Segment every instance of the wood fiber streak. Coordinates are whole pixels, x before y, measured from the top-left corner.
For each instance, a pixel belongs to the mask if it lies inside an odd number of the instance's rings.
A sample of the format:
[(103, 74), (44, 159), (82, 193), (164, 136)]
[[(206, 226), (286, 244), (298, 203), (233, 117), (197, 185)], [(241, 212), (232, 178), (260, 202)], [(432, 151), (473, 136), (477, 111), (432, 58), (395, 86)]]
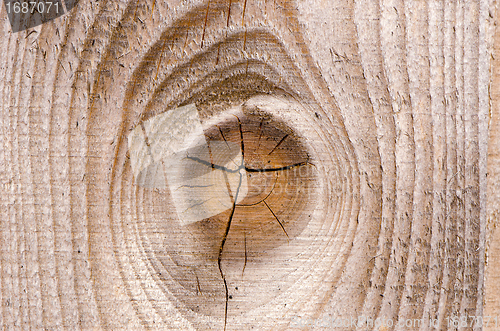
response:
[(380, 309), (392, 244), (391, 240), (394, 227), (394, 221), (395, 203), (394, 198), (396, 185), (395, 140), (396, 135), (394, 118), (390, 102), (390, 95), (387, 86), (388, 82), (384, 68), (381, 47), (380, 24), (380, 4), (376, 1), (361, 1), (356, 3), (356, 16), (357, 32), (359, 39), (360, 54), (367, 83), (367, 87), (376, 122), (378, 147), (381, 160), (380, 164), (382, 172), (387, 175), (382, 176), (382, 195), (381, 199), (382, 211), (377, 251), (374, 259), (374, 269), (370, 281), (372, 285), (367, 295), (362, 312), (363, 316), (376, 316)]
[[(493, 320), (486, 324), (453, 325), (454, 319), (469, 316), (495, 317), (498, 312), (499, 230), (499, 52), (498, 11), (494, 0), (312, 0), (307, 2), (295, 0), (80, 0), (71, 12), (35, 28), (13, 33), (3, 4), (0, 11), (0, 325), (6, 329), (120, 330), (124, 329), (203, 330), (376, 329), (363, 320), (392, 320), (393, 325), (383, 324), (380, 330), (494, 330)], [(208, 146), (211, 162), (191, 156), (192, 167), (179, 172), (186, 181), (196, 177), (207, 190), (189, 191), (208, 200), (217, 199), (226, 209), (201, 220), (184, 219), (176, 199), (179, 195), (168, 167), (176, 168), (167, 155), (155, 165), (162, 173), (143, 170), (143, 179), (135, 178), (138, 153), (129, 145), (136, 128), (142, 128), (145, 149), (153, 157), (156, 136), (146, 136), (151, 124), (171, 133), (180, 128), (154, 122), (185, 107), (195, 107), (204, 133), (188, 154)], [(237, 162), (230, 145), (239, 150)], [(354, 319), (358, 326), (341, 324)]]
[(396, 194), (393, 198), (395, 202), (395, 221), (391, 252), (381, 308), (380, 316), (394, 320), (398, 311), (405, 279), (404, 277), (408, 255), (408, 249), (412, 225), (413, 211), (412, 205), (415, 170), (415, 144), (413, 136), (413, 117), (411, 111), (411, 105), (408, 73), (407, 69), (408, 61), (405, 50), (406, 46), (405, 36), (406, 32), (404, 3), (400, 1), (383, 1), (381, 19), (382, 48), (385, 70), (387, 74), (389, 83), (387, 88), (391, 94), (392, 108), (394, 113), (396, 134)]
[[(487, 210), (488, 230), (486, 240), (486, 261), (485, 275), (484, 308), (483, 312), (484, 316), (494, 315), (500, 308), (500, 300), (498, 299), (499, 287), (499, 255), (500, 247), (499, 243), (500, 233), (498, 223), (500, 212), (499, 198), (500, 170), (500, 118), (499, 105), (500, 95), (498, 87), (499, 75), (499, 69), (498, 62), (500, 58), (499, 55), (500, 36), (497, 26), (493, 30), (493, 37), (491, 41), (493, 61), (491, 65), (490, 90), (490, 111), (489, 115), (490, 139), (488, 147), (487, 184)], [(490, 13), (490, 17), (496, 22), (498, 22), (500, 11)], [(483, 330), (494, 330), (495, 325), (490, 325)]]
[(445, 241), (444, 237), (445, 229), (444, 224), (446, 220), (446, 173), (447, 153), (446, 148), (448, 140), (446, 136), (445, 79), (445, 72), (441, 69), (445, 66), (444, 49), (444, 4), (438, 1), (428, 4), (429, 22), (429, 53), (430, 75), (429, 79), (433, 129), (432, 145), (434, 146), (433, 175), (434, 188), (433, 197), (432, 223), (429, 258), (429, 287), (423, 298), (425, 302), (424, 312), (425, 327), (430, 327), (430, 320), (438, 318), (438, 303), (440, 290), (439, 285), (442, 281), (443, 275), (441, 266), (445, 255)]

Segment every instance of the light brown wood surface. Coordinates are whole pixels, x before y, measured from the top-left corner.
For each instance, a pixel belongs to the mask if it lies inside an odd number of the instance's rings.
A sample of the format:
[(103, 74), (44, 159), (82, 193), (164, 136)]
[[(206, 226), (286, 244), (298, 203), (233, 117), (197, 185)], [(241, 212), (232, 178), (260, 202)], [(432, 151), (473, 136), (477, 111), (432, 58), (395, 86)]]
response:
[[(171, 330), (432, 330), (495, 330), (500, 328), (500, 209), (499, 14), (495, 0), (344, 0), (168, 0), (81, 0), (69, 14), (34, 28), (13, 33), (2, 4), (0, 31), (0, 326), (7, 330), (123, 330), (156, 329)], [(205, 135), (191, 152), (191, 166), (180, 169), (177, 184), (170, 156), (151, 132), (184, 130), (182, 126), (155, 122), (162, 115), (187, 105), (195, 106)], [(180, 211), (179, 199), (195, 198), (206, 199), (196, 212)], [(211, 164), (192, 156), (209, 149)]]

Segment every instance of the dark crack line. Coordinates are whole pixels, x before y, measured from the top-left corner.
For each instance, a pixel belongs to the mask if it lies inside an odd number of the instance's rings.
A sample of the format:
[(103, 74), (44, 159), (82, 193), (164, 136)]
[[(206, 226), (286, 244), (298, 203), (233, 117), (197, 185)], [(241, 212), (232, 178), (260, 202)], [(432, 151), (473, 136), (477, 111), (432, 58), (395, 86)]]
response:
[[(228, 149), (230, 153), (231, 151), (231, 149), (229, 145), (227, 140), (224, 135), (221, 128), (218, 125), (217, 128), (218, 128), (221, 135), (223, 139), (226, 144), (226, 145)], [(237, 166), (238, 166), (232, 159), (231, 161)]]
[(287, 170), (292, 168), (301, 166), (306, 165), (311, 163), (308, 162), (301, 162), (299, 163), (290, 165), (282, 167), (276, 168), (269, 168), (259, 169), (249, 168), (245, 166), (245, 170), (248, 172), (267, 172), (280, 171)]
[(225, 172), (223, 172), (224, 177), (226, 185), (226, 188), (230, 197), (231, 204), (234, 204), (235, 202), (232, 192), (232, 191), (228, 177), (227, 173)]
[(220, 133), (228, 148), (229, 150), (230, 148), (226, 139), (223, 133), (221, 128), (218, 126), (216, 127), (218, 128)]
[(220, 165), (214, 164), (210, 162), (206, 161), (196, 157), (187, 156), (186, 158), (191, 160), (202, 164), (212, 168), (225, 171), (231, 173), (235, 173), (240, 172), (238, 171), (244, 168), (241, 166), (238, 168), (233, 170)]
[(257, 147), (255, 151), (256, 153), (260, 147), (260, 145), (262, 134), (262, 129), (263, 121), (262, 119), (259, 125), (259, 136), (257, 144)]
[(210, 144), (207, 144), (208, 152), (209, 150), (210, 161), (212, 169), (215, 169), (214, 165), (212, 152), (211, 149)]
[(225, 303), (224, 326), (224, 331), (226, 330), (227, 322), (228, 303), (229, 297), (227, 283), (221, 265), (221, 260), (224, 247), (231, 225), (232, 220), (235, 212), (236, 203), (241, 185), (242, 181), (242, 175), (240, 172), (239, 177), (239, 182), (233, 202), (233, 205), (231, 211), (222, 241), (220, 247), (218, 257), (218, 265), (219, 271), (223, 280), (225, 288)]
[(288, 134), (286, 134), (278, 143), (268, 154), (269, 155), (273, 153), (276, 149), (277, 148), (279, 147), (288, 136)]
[[(247, 33), (247, 29), (245, 26), (244, 38), (243, 51), (247, 50), (246, 49)], [(248, 74), (248, 65), (249, 61), (247, 58), (246, 65), (246, 69), (245, 74)], [(246, 0), (245, 0), (245, 4), (246, 2)]]
[(279, 176), (278, 174), (275, 178), (275, 181), (272, 188), (268, 194), (261, 200), (255, 203), (249, 204), (238, 204), (237, 206), (245, 207), (254, 206), (261, 203), (269, 197), (273, 191), (275, 187), (277, 182), (277, 177)]
[[(236, 118), (238, 122), (239, 129), (240, 135), (240, 139), (241, 151), (243, 160), (244, 162), (244, 145), (243, 134), (241, 122), (238, 116), (234, 115)], [(243, 165), (243, 162), (242, 163)]]
[(268, 168), (260, 169), (250, 168), (244, 165), (244, 159), (243, 164), (236, 169), (232, 169), (209, 162), (196, 157), (188, 156), (186, 158), (213, 168), (231, 173), (236, 173), (243, 169), (248, 172), (268, 172), (281, 171), (286, 170), (305, 165), (310, 164), (314, 166), (314, 164), (307, 162), (302, 162), (295, 164), (290, 165), (276, 168)]
[(282, 223), (281, 222), (269, 206), (265, 200), (263, 200), (263, 202), (275, 218), (278, 223), (282, 229), (286, 236), (289, 242), (289, 237)]

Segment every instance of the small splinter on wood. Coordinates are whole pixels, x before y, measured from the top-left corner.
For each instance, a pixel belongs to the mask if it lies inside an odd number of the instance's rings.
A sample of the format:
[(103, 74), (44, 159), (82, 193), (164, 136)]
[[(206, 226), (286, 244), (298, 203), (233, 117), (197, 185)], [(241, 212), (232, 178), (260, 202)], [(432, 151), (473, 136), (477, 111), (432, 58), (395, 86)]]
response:
[(208, 20), (209, 8), (210, 4), (210, 0), (207, 3), (207, 5), (205, 19), (202, 35), (202, 38), (200, 48), (203, 48), (204, 41), (206, 29), (207, 24)]
[(199, 279), (195, 271), (193, 271), (195, 275), (197, 284), (197, 290), (198, 294), (202, 294), (201, 288), (200, 285)]
[(242, 16), (242, 20), (241, 24), (242, 26), (244, 25), (245, 11), (246, 13), (247, 0), (245, 0), (244, 3), (243, 11)]
[(244, 233), (244, 265), (242, 271), (242, 278), (244, 273), (246, 267), (247, 261), (247, 253), (246, 236), (246, 230)]
[(158, 73), (160, 69), (161, 64), (167, 41), (165, 40), (162, 47), (159, 60), (158, 63), (156, 72), (154, 81), (156, 82), (158, 77)]
[(156, 0), (154, 0), (152, 5), (151, 16), (151, 21), (153, 19), (153, 15), (155, 7)]

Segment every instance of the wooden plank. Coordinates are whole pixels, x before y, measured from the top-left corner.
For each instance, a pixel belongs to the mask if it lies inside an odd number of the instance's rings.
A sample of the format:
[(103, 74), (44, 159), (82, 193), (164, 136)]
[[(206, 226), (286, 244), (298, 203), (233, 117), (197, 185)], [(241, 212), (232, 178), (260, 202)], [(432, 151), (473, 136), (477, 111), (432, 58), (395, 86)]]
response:
[(415, 0), (275, 0), (147, 0), (65, 1), (69, 13), (28, 29), (10, 26), (6, 4), (1, 8), (0, 61), (0, 181), (0, 324), (8, 329), (111, 329), (217, 330), (370, 329), (386, 330), (429, 329), (495, 329), (498, 321), (498, 181), (498, 40), (496, 3), (488, 0), (427, 1)]

